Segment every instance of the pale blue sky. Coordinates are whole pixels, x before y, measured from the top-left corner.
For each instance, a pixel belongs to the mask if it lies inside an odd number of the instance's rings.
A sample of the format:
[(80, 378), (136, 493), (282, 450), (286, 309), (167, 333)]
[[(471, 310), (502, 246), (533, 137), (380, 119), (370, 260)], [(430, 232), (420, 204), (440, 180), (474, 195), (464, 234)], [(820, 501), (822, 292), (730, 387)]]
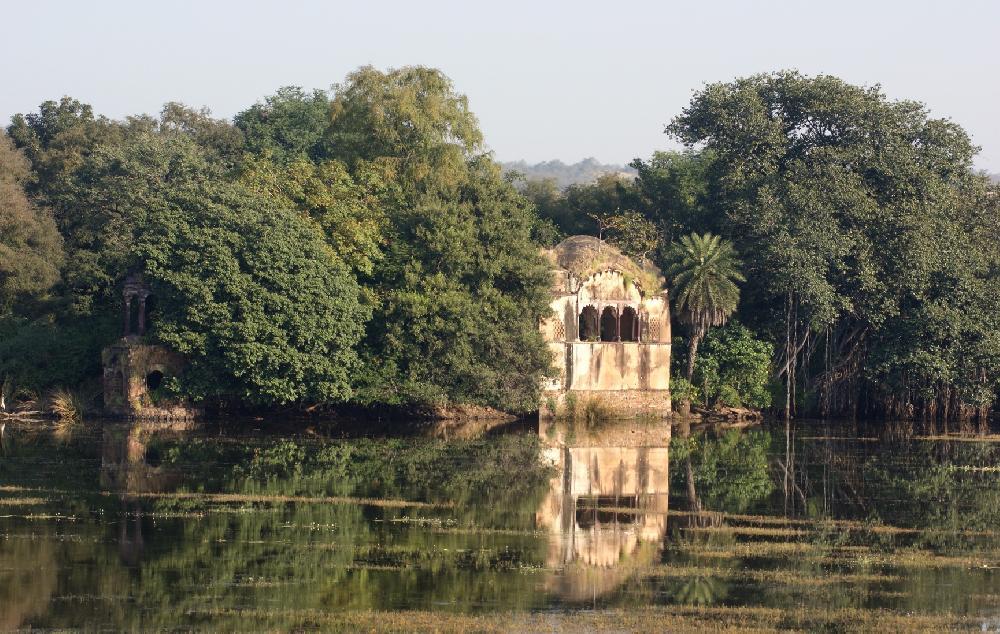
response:
[(713, 2), (435, 2), (208, 2), (4, 1), (0, 6), (0, 120), (66, 94), (92, 104), (98, 112), (114, 117), (141, 112), (156, 113), (164, 101), (177, 100), (229, 117), (283, 85), (326, 88), (360, 65), (371, 64), (381, 68), (420, 64), (441, 68), (468, 97), (497, 159), (538, 161), (555, 158), (570, 162), (589, 156), (618, 164), (672, 145), (661, 130), (703, 83), (792, 67), (809, 74), (830, 73), (859, 84), (881, 83), (889, 96), (926, 102), (935, 116), (947, 116), (963, 125), (983, 149), (977, 165), (1000, 173), (1000, 0), (963, 1)]

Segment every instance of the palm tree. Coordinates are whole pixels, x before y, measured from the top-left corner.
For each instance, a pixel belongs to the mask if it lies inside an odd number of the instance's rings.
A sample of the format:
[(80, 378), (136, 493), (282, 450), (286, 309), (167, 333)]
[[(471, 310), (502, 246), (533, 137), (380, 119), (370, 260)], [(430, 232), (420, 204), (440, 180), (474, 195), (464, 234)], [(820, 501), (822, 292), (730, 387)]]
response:
[(672, 245), (668, 253), (666, 275), (673, 285), (674, 309), (679, 321), (690, 325), (691, 332), (686, 380), (692, 382), (698, 345), (711, 327), (724, 325), (737, 308), (740, 292), (736, 282), (744, 282), (745, 278), (740, 271), (740, 263), (732, 243), (708, 232), (701, 235), (693, 232)]

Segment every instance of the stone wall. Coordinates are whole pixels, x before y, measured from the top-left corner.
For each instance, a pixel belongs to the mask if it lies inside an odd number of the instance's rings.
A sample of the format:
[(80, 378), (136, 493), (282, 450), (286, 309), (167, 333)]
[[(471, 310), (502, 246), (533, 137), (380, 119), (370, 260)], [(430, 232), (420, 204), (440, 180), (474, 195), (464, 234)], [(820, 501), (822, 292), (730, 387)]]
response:
[(672, 415), (670, 390), (590, 390), (588, 391), (553, 391), (543, 392), (539, 415), (542, 420), (549, 420), (566, 414), (567, 399), (575, 399), (577, 406), (582, 406), (589, 400), (597, 400), (614, 418), (627, 419), (642, 417), (667, 418)]
[(184, 367), (184, 357), (161, 346), (143, 344), (130, 338), (126, 338), (107, 348), (102, 352), (104, 407), (105, 414), (113, 417), (136, 419), (185, 419), (194, 417), (199, 413), (185, 401), (167, 397), (160, 388), (169, 378), (178, 376)]

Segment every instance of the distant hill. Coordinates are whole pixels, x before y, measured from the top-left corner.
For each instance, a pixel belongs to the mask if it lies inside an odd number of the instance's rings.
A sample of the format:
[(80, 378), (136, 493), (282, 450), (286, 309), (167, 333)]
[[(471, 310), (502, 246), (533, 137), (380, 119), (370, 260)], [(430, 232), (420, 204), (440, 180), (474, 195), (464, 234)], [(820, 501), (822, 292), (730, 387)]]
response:
[(599, 176), (608, 173), (620, 173), (632, 176), (636, 175), (636, 170), (628, 166), (611, 164), (602, 164), (593, 157), (568, 165), (560, 160), (553, 160), (530, 164), (523, 160), (510, 162), (501, 162), (504, 171), (518, 171), (530, 179), (540, 179), (553, 178), (561, 189), (573, 184), (580, 184), (592, 182)]
[(994, 174), (990, 174), (990, 177), (993, 182), (996, 183), (1000, 184), (1000, 173), (996, 173)]

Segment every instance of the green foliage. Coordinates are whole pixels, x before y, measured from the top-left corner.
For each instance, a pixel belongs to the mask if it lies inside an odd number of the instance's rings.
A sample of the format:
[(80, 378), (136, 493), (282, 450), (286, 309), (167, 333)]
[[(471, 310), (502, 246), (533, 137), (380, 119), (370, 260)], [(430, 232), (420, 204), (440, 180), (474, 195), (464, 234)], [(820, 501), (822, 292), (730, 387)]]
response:
[(414, 191), (427, 191), (458, 184), (465, 172), (466, 158), (480, 149), (483, 140), (476, 118), (469, 109), (467, 97), (454, 91), (450, 79), (436, 69), (414, 66), (381, 72), (371, 67), (363, 67), (349, 75), (344, 83), (337, 85), (331, 107), (332, 124), (325, 130), (322, 157), (340, 158), (353, 167), (360, 161), (380, 161), (392, 166), (406, 183), (414, 187)]
[(768, 497), (774, 489), (768, 466), (768, 449), (773, 441), (770, 433), (762, 431), (742, 432), (738, 430), (730, 430), (717, 437), (706, 434), (698, 434), (686, 439), (678, 438), (671, 441), (671, 489), (679, 491), (684, 490), (685, 462), (689, 457), (694, 467), (695, 486), (704, 508), (729, 513), (743, 513)]
[(382, 299), (369, 330), (368, 348), (372, 369), (380, 373), (369, 378), (368, 398), (381, 403), (424, 403), (469, 402), (516, 411), (529, 411), (537, 407), (538, 385), (550, 362), (537, 328), (538, 319), (548, 311), (546, 291), (550, 273), (531, 238), (532, 218), (530, 208), (488, 161), (471, 162), (469, 175), (457, 201), (438, 196), (421, 198), (413, 208), (399, 211), (393, 219), (395, 234), (375, 286)]
[(335, 89), (332, 124), (325, 133), (322, 159), (342, 161), (357, 182), (373, 182), (362, 174), (378, 174), (387, 187), (377, 198), (386, 217), (383, 257), (365, 284), (377, 302), (363, 348), (365, 371), (358, 376), (359, 398), (363, 403), (418, 404), (475, 403), (517, 412), (536, 409), (541, 377), (551, 363), (537, 328), (538, 319), (547, 312), (548, 270), (532, 237), (537, 221), (530, 206), (487, 156), (476, 156), (483, 138), (465, 97), (454, 92), (450, 81), (437, 70), (415, 67), (382, 72), (363, 67)]
[(233, 396), (250, 403), (326, 402), (346, 400), (351, 394), (351, 376), (357, 365), (356, 346), (370, 312), (361, 303), (361, 289), (345, 265), (333, 254), (318, 226), (294, 212), (277, 210), (239, 187), (205, 183), (179, 191), (165, 191), (137, 239), (135, 249), (159, 299), (160, 318), (153, 331), (156, 339), (191, 359), (181, 381), (184, 392), (192, 397)]
[(697, 151), (689, 150), (682, 153), (670, 152), (657, 152), (647, 161), (637, 159), (631, 164), (638, 170), (638, 176), (634, 183), (636, 208), (642, 210), (645, 216), (657, 224), (662, 234), (662, 246), (670, 245), (686, 233), (711, 231), (717, 233), (721, 230), (719, 214), (714, 205), (713, 189), (710, 184), (715, 155), (710, 151)]
[[(746, 260), (749, 282), (743, 290), (743, 321), (782, 344), (782, 371), (787, 382), (809, 374), (815, 381), (804, 389), (825, 391), (826, 403), (849, 405), (858, 395), (843, 393), (863, 385), (877, 395), (869, 404), (900, 398), (915, 407), (925, 407), (935, 399), (944, 404), (954, 396), (971, 407), (994, 401), (1000, 376), (1000, 345), (990, 333), (997, 329), (998, 263), (995, 214), (996, 202), (985, 179), (970, 170), (976, 149), (966, 133), (953, 121), (930, 118), (925, 106), (909, 101), (890, 102), (879, 88), (856, 87), (830, 76), (807, 77), (791, 71), (707, 85), (667, 130), (691, 147), (697, 144), (711, 154), (711, 167), (705, 174), (717, 218), (712, 224), (733, 239)], [(812, 365), (812, 372), (795, 372), (798, 362)], [(804, 343), (820, 339), (823, 344), (807, 347)]]
[(701, 392), (697, 386), (685, 378), (675, 374), (671, 376), (670, 385), (671, 400), (677, 403), (684, 402), (694, 402), (698, 400)]
[(740, 270), (740, 263), (731, 242), (709, 233), (702, 234), (692, 233), (671, 246), (666, 258), (668, 265), (665, 273), (672, 287), (675, 314), (681, 322), (691, 325), (688, 352), (687, 381), (693, 381), (699, 343), (711, 327), (724, 324), (736, 310), (740, 292), (736, 283), (746, 280)]
[(740, 263), (731, 243), (718, 236), (707, 233), (700, 235), (692, 233), (673, 245), (668, 255), (669, 266), (665, 272), (672, 286), (676, 314), (680, 321), (691, 324), (697, 332), (704, 334), (710, 327), (723, 325), (736, 309), (739, 299), (739, 287), (735, 284), (746, 280), (739, 269)]
[(772, 399), (771, 388), (773, 345), (754, 337), (753, 333), (739, 322), (733, 321), (720, 328), (712, 330), (706, 338), (697, 360), (695, 371), (695, 384), (701, 386), (704, 395), (711, 401), (730, 406), (744, 406), (763, 409), (770, 407)]
[(563, 235), (592, 235), (603, 238), (602, 227), (597, 218), (616, 216), (624, 210), (636, 209), (636, 198), (632, 181), (617, 174), (603, 174), (591, 183), (570, 185), (560, 193), (554, 180), (527, 179), (522, 187), (523, 194), (535, 204), (540, 218), (551, 221)]
[(607, 217), (604, 223), (609, 231), (608, 239), (624, 253), (641, 261), (645, 261), (651, 253), (656, 250), (660, 242), (660, 234), (656, 225), (636, 211), (625, 211)]
[(255, 194), (266, 197), (274, 207), (286, 209), (295, 209), (308, 215), (322, 228), (334, 252), (345, 265), (364, 275), (371, 275), (377, 262), (382, 258), (383, 243), (387, 220), (383, 203), (393, 185), (384, 183), (378, 174), (369, 169), (359, 173), (356, 181), (344, 164), (336, 160), (327, 160), (316, 163), (300, 157), (285, 164), (275, 163), (270, 155), (260, 157), (248, 156), (244, 161), (241, 179)]
[(36, 397), (54, 386), (77, 386), (88, 380), (101, 375), (101, 349), (117, 335), (121, 326), (117, 314), (88, 317), (76, 316), (59, 319), (47, 314), (37, 318), (14, 317), (0, 320), (0, 375), (9, 378), (18, 389), (30, 392)]
[(24, 187), (31, 175), (28, 162), (4, 133), (0, 131), (0, 317), (8, 312), (15, 301), (38, 296), (47, 291), (59, 280), (59, 270), (63, 260), (62, 239), (50, 214), (34, 206), (27, 198)]
[(280, 164), (312, 156), (317, 152), (319, 143), (330, 123), (330, 99), (324, 91), (316, 90), (308, 93), (301, 88), (292, 86), (279, 89), (276, 94), (237, 114), (234, 120), (235, 126), (241, 130), (245, 139), (245, 149), (255, 156), (269, 155)]

